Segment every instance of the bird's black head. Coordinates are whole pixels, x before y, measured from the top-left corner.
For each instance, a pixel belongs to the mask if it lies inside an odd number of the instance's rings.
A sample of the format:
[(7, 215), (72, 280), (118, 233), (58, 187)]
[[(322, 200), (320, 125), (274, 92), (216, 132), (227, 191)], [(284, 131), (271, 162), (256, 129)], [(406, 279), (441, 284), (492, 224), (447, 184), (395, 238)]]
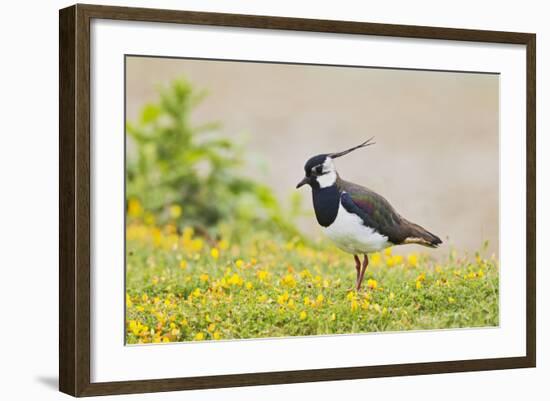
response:
[(333, 161), (334, 158), (340, 157), (346, 155), (354, 150), (374, 144), (372, 141), (373, 138), (371, 138), (361, 144), (341, 152), (326, 154), (321, 154), (310, 158), (306, 163), (304, 167), (305, 172), (305, 176), (298, 184), (296, 188), (299, 188), (304, 185), (307, 184), (316, 189), (321, 188), (325, 188), (334, 185), (337, 177), (337, 173)]
[(322, 154), (313, 157), (308, 160), (305, 165), (304, 168), (306, 176), (307, 176), (313, 173), (316, 173), (320, 175), (322, 172), (322, 167), (328, 156), (328, 154)]

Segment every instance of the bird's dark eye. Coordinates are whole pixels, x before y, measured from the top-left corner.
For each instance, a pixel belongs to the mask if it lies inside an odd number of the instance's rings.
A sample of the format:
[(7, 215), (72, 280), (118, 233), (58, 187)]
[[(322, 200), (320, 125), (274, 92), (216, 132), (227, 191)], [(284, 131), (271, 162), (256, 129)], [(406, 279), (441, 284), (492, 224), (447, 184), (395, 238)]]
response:
[(315, 172), (320, 175), (321, 174), (323, 173), (323, 168), (322, 166), (318, 166), (315, 168)]

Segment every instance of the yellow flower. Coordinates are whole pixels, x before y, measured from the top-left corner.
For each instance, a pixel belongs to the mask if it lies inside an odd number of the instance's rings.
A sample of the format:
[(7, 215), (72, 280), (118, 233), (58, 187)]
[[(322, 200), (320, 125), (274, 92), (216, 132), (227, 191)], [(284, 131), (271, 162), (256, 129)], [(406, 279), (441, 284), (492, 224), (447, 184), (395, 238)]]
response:
[(302, 279), (311, 278), (312, 276), (311, 272), (307, 269), (303, 269), (299, 274)]
[(484, 273), (482, 269), (479, 269), (478, 274), (477, 272), (477, 276), (481, 278), (482, 277), (484, 276)]
[(195, 297), (199, 297), (201, 294), (201, 289), (199, 288), (195, 288), (195, 289), (192, 293), (193, 296)]
[(138, 335), (140, 331), (140, 329), (141, 323), (139, 323), (135, 320), (130, 320), (128, 323), (128, 330), (134, 334), (134, 335)]
[(162, 338), (162, 342), (164, 343), (168, 343), (170, 342), (170, 338), (166, 336), (163, 336)]
[(241, 268), (244, 266), (244, 261), (242, 259), (238, 259), (235, 263), (235, 266), (240, 269)]
[(153, 240), (154, 245), (157, 247), (161, 245), (163, 239), (163, 235), (161, 231), (158, 227), (154, 227), (151, 232)]
[(386, 260), (386, 263), (388, 267), (392, 267), (396, 265), (396, 259), (392, 256), (388, 256)]
[(269, 273), (267, 271), (263, 270), (259, 270), (258, 272), (257, 270), (257, 276), (260, 281), (266, 281), (268, 277)]
[(159, 281), (159, 278), (155, 276), (155, 277), (152, 278), (152, 283), (153, 285), (157, 285)]
[(203, 282), (207, 282), (209, 279), (209, 275), (205, 273), (202, 273), (199, 277), (200, 281)]
[(324, 296), (321, 294), (319, 294), (316, 299), (316, 301), (318, 305), (322, 304), (324, 300)]
[(293, 274), (288, 274), (284, 276), (281, 281), (282, 285), (290, 288), (294, 288), (296, 285), (296, 281)]
[(258, 299), (258, 302), (262, 303), (266, 301), (268, 299), (267, 295), (263, 294), (259, 296), (258, 295), (257, 301)]
[(288, 301), (289, 297), (288, 291), (287, 293), (285, 290), (285, 292), (277, 297), (277, 302), (281, 305), (283, 305)]
[(210, 252), (211, 255), (213, 259), (217, 260), (219, 257), (219, 250), (216, 248), (212, 248)]
[(295, 303), (293, 299), (291, 299), (287, 302), (289, 303), (287, 304), (290, 309), (294, 309), (295, 307)]
[(351, 302), (350, 306), (352, 311), (353, 311), (357, 310), (358, 306), (358, 303), (354, 298)]
[(456, 302), (455, 298), (451, 297), (449, 297), (448, 300), (448, 302), (452, 304)]
[(304, 298), (304, 305), (306, 305), (306, 306), (310, 304), (311, 302), (309, 297), (307, 296), (305, 297)]
[(373, 279), (368, 279), (367, 282), (367, 287), (374, 290), (375, 289), (377, 288), (377, 281)]
[(143, 293), (141, 298), (143, 302), (147, 302), (148, 300), (148, 295), (145, 293)]
[[(175, 224), (169, 223), (164, 228), (165, 232), (172, 235), (177, 233), (177, 228)], [(177, 239), (177, 236), (176, 237)], [(177, 240), (176, 241), (177, 243)]]
[(228, 284), (236, 286), (242, 286), (243, 284), (243, 279), (236, 273), (232, 275), (227, 282), (228, 282)]
[(253, 288), (253, 284), (249, 281), (245, 284), (245, 288), (248, 290), (251, 290)]
[(421, 274), (417, 276), (416, 281), (425, 281), (426, 276), (425, 272), (422, 272)]
[(187, 326), (188, 324), (188, 323), (187, 319), (183, 318), (180, 322), (181, 326)]
[(414, 253), (409, 255), (408, 256), (407, 260), (409, 265), (413, 267), (417, 267), (418, 265), (418, 256)]
[(369, 265), (371, 265), (374, 267), (380, 266), (382, 261), (381, 253), (377, 252), (371, 255), (369, 259)]
[(307, 313), (305, 311), (301, 311), (299, 316), (300, 320), (305, 320), (307, 317)]
[(332, 321), (335, 321), (336, 319), (336, 314), (334, 313), (332, 313), (331, 318)]
[(182, 240), (185, 242), (191, 240), (192, 237), (194, 233), (194, 229), (192, 227), (186, 226), (183, 230), (182, 236)]
[(215, 330), (216, 326), (216, 324), (214, 323), (210, 323), (207, 329), (207, 331), (211, 333), (212, 332)]
[(422, 282), (417, 280), (415, 286), (416, 284), (416, 289), (420, 289), (422, 286)]
[(133, 303), (129, 295), (127, 293), (126, 296), (126, 305), (128, 308), (132, 307)]
[(205, 336), (204, 333), (200, 332), (199, 332), (195, 335), (194, 339), (197, 341), (201, 341), (204, 340)]
[(390, 292), (389, 297), (390, 300), (393, 300), (395, 298), (395, 294), (392, 292)]
[(195, 252), (199, 252), (202, 250), (203, 246), (203, 241), (199, 238), (191, 241), (190, 245), (190, 249)]
[(213, 338), (214, 340), (218, 340), (221, 339), (221, 332), (217, 331), (216, 330), (213, 334)]
[(392, 252), (392, 248), (390, 247), (386, 248), (384, 251), (384, 255), (387, 257), (391, 256)]
[(150, 226), (154, 225), (156, 221), (155, 217), (152, 213), (148, 212), (145, 212), (144, 215), (144, 222), (145, 224)]
[(181, 260), (179, 265), (182, 270), (183, 270), (187, 269), (188, 265), (188, 262), (185, 260)]
[(135, 199), (136, 198), (131, 198), (128, 202), (128, 215), (132, 217), (140, 217), (143, 213), (143, 208), (139, 200)]
[(227, 250), (229, 247), (229, 242), (227, 240), (223, 239), (218, 244), (219, 249), (223, 250)]

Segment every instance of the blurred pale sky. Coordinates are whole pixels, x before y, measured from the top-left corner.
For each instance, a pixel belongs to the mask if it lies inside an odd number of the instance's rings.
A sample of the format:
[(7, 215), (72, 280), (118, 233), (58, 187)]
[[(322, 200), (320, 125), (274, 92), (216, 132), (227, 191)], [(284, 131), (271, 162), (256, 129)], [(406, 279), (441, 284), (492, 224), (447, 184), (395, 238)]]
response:
[[(448, 253), (450, 247), (472, 251), (478, 249), (484, 240), (490, 240), (490, 251), (498, 252), (499, 212), (499, 75), (485, 74), (319, 66), (134, 57), (127, 59), (127, 118), (131, 121), (136, 119), (142, 106), (157, 99), (157, 88), (183, 75), (199, 89), (206, 89), (210, 94), (193, 114), (193, 121), (198, 124), (219, 120), (224, 136), (246, 140), (250, 158), (246, 173), (272, 186), (282, 201), (286, 201), (303, 175), (303, 164), (312, 155), (343, 150), (375, 135), (376, 145), (350, 154), (335, 161), (339, 174), (345, 179), (366, 186), (387, 198), (400, 214), (441, 237), (444, 243), (437, 255)], [(320, 234), (315, 216), (302, 218), (298, 225), (309, 235), (316, 236)], [(312, 211), (310, 189), (303, 187), (302, 191), (304, 206)], [(415, 246), (405, 246), (401, 251), (412, 251)]]

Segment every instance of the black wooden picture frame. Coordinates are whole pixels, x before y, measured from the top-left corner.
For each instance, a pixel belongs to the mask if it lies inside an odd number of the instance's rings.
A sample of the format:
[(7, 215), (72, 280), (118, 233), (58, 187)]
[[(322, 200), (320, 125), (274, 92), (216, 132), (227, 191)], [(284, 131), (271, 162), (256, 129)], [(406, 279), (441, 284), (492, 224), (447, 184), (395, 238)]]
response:
[[(182, 11), (87, 5), (79, 4), (60, 10), (59, 21), (60, 34), (59, 39), (60, 56), (59, 87), (60, 92), (59, 115), (60, 130), (59, 201), (60, 234), (59, 239), (60, 264), (59, 269), (59, 387), (62, 392), (75, 396), (85, 396), (274, 384), (336, 380), (533, 367), (536, 361), (536, 273), (535, 258), (536, 234), (535, 97), (535, 34), (353, 22)], [(525, 271), (526, 277), (526, 356), (501, 358), (307, 370), (147, 380), (92, 383), (90, 379), (91, 352), (90, 347), (90, 209), (90, 23), (93, 18), (118, 20), (191, 24), (216, 26), (350, 34), (514, 44), (526, 45), (527, 105), (526, 130), (527, 134), (526, 251)]]

